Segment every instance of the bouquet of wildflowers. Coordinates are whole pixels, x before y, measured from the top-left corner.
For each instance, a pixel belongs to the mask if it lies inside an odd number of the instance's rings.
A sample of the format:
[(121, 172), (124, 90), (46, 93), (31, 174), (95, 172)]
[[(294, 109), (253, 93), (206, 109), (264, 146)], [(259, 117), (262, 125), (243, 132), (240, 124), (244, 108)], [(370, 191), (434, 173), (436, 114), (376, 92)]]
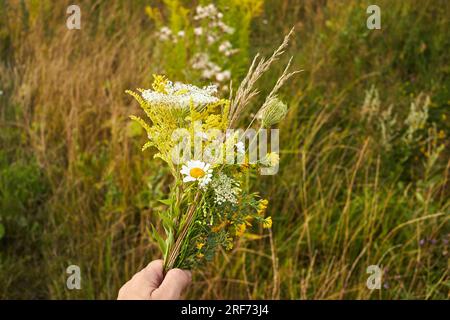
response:
[[(277, 92), (287, 79), (297, 72), (288, 72), (290, 61), (263, 104), (246, 129), (239, 130), (235, 128), (243, 111), (258, 93), (255, 83), (283, 53), (293, 31), (291, 30), (281, 45), (267, 60), (256, 55), (246, 76), (233, 97), (232, 93), (228, 99), (219, 98), (219, 94), (215, 85), (201, 88), (188, 84), (174, 83), (160, 75), (155, 75), (152, 89), (138, 89), (137, 92), (128, 91), (139, 103), (149, 121), (132, 115), (131, 118), (139, 123), (147, 132), (148, 142), (143, 146), (143, 150), (151, 147), (156, 149), (155, 157), (162, 159), (168, 166), (174, 179), (167, 199), (161, 200), (167, 209), (158, 213), (166, 236), (162, 237), (153, 225), (150, 233), (159, 246), (164, 257), (165, 271), (175, 267), (189, 269), (194, 268), (213, 258), (216, 251), (221, 248), (231, 250), (235, 241), (256, 225), (260, 225), (264, 228), (271, 228), (273, 219), (265, 214), (268, 201), (259, 197), (258, 193), (249, 191), (247, 187), (248, 177), (258, 172), (262, 174), (273, 174), (278, 168), (278, 131), (270, 129), (283, 119), (287, 112), (287, 105), (277, 98)], [(269, 145), (271, 152), (267, 152)]]

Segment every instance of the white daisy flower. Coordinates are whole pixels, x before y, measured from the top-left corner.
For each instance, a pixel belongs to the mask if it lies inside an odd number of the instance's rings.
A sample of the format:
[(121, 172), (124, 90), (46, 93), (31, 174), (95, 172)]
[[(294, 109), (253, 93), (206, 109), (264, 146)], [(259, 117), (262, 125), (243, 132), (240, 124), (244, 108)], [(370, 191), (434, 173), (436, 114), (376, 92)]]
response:
[(201, 189), (205, 189), (207, 185), (211, 182), (212, 178), (212, 174), (208, 174), (204, 176), (199, 182), (199, 186)]
[(201, 189), (205, 188), (211, 180), (212, 174), (212, 169), (210, 168), (210, 164), (197, 160), (191, 160), (186, 163), (187, 164), (182, 166), (180, 173), (184, 175), (183, 182), (187, 182), (198, 181)]

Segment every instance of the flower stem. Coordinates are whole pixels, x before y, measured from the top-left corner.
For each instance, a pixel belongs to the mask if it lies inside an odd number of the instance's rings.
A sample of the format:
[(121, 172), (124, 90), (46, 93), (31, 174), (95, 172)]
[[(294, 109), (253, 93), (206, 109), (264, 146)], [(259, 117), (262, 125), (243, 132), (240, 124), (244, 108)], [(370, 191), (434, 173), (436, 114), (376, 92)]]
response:
[(187, 212), (187, 216), (186, 221), (180, 233), (177, 238), (175, 243), (173, 247), (171, 247), (169, 252), (167, 261), (165, 261), (164, 271), (166, 272), (173, 268), (180, 251), (181, 247), (189, 229), (194, 219), (196, 209), (197, 201), (200, 195), (200, 190), (195, 195), (192, 203)]

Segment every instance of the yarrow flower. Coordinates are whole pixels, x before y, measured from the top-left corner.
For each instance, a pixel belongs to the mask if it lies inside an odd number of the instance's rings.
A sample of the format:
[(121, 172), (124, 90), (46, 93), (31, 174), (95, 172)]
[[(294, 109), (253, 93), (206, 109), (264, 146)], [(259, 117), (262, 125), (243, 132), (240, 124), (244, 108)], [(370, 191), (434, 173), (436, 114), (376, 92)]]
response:
[(184, 175), (183, 182), (188, 182), (199, 181), (199, 187), (203, 189), (208, 185), (211, 180), (213, 170), (210, 168), (210, 164), (197, 160), (191, 160), (186, 163), (187, 164), (182, 166), (180, 173)]

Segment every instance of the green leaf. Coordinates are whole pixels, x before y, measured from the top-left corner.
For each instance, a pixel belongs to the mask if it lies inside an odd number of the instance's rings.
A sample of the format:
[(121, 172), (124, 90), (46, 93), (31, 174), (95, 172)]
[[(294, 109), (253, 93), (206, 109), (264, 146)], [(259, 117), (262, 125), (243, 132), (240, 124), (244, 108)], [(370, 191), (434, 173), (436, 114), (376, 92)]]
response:
[(163, 254), (167, 251), (166, 244), (164, 240), (159, 234), (153, 224), (151, 226), (151, 231), (149, 230), (148, 232), (150, 237), (153, 241), (157, 242), (160, 249)]
[(163, 199), (157, 200), (160, 202), (166, 205), (171, 206), (173, 203), (173, 199), (167, 198), (169, 199)]
[(174, 239), (173, 232), (169, 232), (168, 235), (167, 239), (165, 241), (165, 251), (163, 252), (164, 256), (164, 260), (166, 260), (168, 254), (168, 250), (172, 245), (174, 243)]
[(425, 204), (425, 201), (421, 193), (420, 192), (416, 192), (415, 195), (418, 201), (423, 204), (424, 202)]

